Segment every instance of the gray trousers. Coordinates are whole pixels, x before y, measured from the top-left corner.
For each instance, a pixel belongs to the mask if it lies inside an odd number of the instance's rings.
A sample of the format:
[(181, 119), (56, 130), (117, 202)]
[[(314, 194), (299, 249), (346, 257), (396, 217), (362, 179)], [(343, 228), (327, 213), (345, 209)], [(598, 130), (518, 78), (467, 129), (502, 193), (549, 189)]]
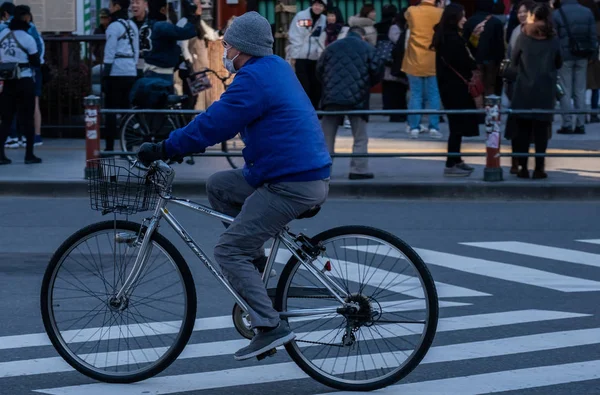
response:
[[(559, 75), (565, 91), (564, 95), (560, 101), (560, 106), (561, 110), (572, 110), (571, 99), (574, 103), (574, 108), (583, 110), (586, 106), (585, 101), (587, 74), (588, 59), (582, 59), (574, 61), (565, 61), (561, 69), (559, 69)], [(566, 128), (573, 129), (573, 115), (567, 114), (563, 116), (562, 128)], [(584, 126), (585, 122), (585, 115), (576, 115), (576, 126)]]
[(248, 304), (250, 308), (249, 313), (252, 327), (276, 327), (280, 320), (278, 312), (273, 308), (272, 302), (268, 295), (260, 274), (251, 261), (264, 255), (264, 243), (278, 233), (291, 221), (310, 208), (325, 203), (329, 189), (329, 180), (305, 182), (285, 182), (273, 184), (266, 184), (256, 189), (248, 184), (242, 174), (242, 169), (214, 173), (207, 181), (207, 191), (209, 201), (213, 209), (236, 218), (221, 236), (214, 250), (214, 256), (224, 275), (231, 285)]
[[(354, 141), (352, 153), (357, 154), (368, 153), (368, 147), (367, 122), (359, 116), (349, 116)], [(327, 146), (331, 155), (335, 152), (335, 140), (339, 124), (343, 121), (343, 116), (327, 115), (322, 117), (322, 126)], [(368, 173), (368, 158), (352, 158), (350, 165), (350, 173), (361, 174)]]

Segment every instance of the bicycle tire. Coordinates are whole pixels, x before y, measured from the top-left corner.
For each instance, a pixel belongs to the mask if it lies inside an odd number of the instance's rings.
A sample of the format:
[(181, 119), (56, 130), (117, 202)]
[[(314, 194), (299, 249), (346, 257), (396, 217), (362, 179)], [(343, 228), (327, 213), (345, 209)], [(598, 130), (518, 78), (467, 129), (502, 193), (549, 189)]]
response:
[[(145, 129), (150, 129), (144, 116), (140, 119), (136, 119), (140, 114), (130, 114), (124, 117), (119, 126), (120, 134), (120, 143), (122, 151), (126, 152), (130, 152), (131, 143), (127, 141), (127, 128), (129, 123), (137, 121), (142, 124)], [(169, 122), (171, 126), (169, 133), (177, 129), (181, 120), (176, 116), (169, 115), (165, 115), (165, 122)], [(169, 134), (151, 132), (150, 139), (148, 142), (158, 142), (167, 138)], [(122, 157), (127, 160), (132, 164), (137, 161), (137, 157), (132, 154), (130, 155), (123, 155)], [(137, 162), (136, 166), (142, 169), (147, 169), (141, 163)]]
[(115, 229), (136, 232), (140, 230), (140, 224), (129, 221), (116, 220), (95, 223), (81, 229), (70, 236), (57, 250), (51, 259), (43, 278), (40, 301), (41, 305), (41, 314), (46, 332), (52, 344), (61, 357), (72, 367), (86, 376), (99, 381), (110, 383), (131, 383), (147, 379), (160, 373), (172, 364), (184, 349), (193, 331), (196, 315), (197, 302), (195, 286), (192, 275), (186, 262), (173, 244), (155, 230), (151, 240), (160, 246), (169, 256), (175, 264), (183, 281), (186, 298), (186, 310), (181, 329), (174, 344), (160, 359), (159, 363), (152, 365), (150, 369), (129, 375), (113, 375), (100, 373), (87, 367), (74, 358), (63, 346), (56, 331), (53, 319), (52, 298), (51, 294), (55, 271), (65, 253), (69, 252), (72, 246), (87, 236), (102, 231)]
[[(434, 339), (437, 327), (438, 317), (438, 299), (434, 281), (427, 266), (414, 250), (406, 243), (394, 235), (379, 229), (363, 226), (343, 226), (327, 230), (315, 236), (310, 240), (313, 244), (346, 235), (363, 235), (382, 240), (396, 247), (411, 260), (418, 272), (423, 282), (429, 306), (428, 323), (421, 345), (415, 352), (410, 360), (397, 372), (376, 382), (360, 384), (351, 384), (339, 381), (326, 376), (314, 368), (302, 357), (295, 340), (285, 345), (286, 350), (294, 362), (308, 375), (317, 381), (332, 388), (344, 391), (371, 391), (383, 388), (393, 384), (405, 377), (417, 367), (428, 351)], [(277, 286), (275, 305), (276, 311), (283, 311), (286, 306), (285, 293), (291, 276), (297, 271), (296, 266), (301, 264), (293, 255), (284, 268)]]

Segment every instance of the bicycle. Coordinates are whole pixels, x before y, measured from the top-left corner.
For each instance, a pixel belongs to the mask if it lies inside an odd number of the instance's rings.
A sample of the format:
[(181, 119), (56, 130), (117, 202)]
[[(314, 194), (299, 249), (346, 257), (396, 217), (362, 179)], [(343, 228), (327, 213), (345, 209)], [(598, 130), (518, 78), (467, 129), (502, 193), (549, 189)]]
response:
[[(163, 371), (179, 356), (190, 338), (196, 317), (196, 290), (188, 265), (174, 245), (158, 232), (159, 222), (164, 219), (235, 300), (231, 318), (240, 335), (250, 339), (254, 334), (247, 317), (248, 306), (166, 206), (172, 204), (230, 223), (235, 219), (201, 204), (171, 196), (171, 187), (176, 174), (164, 161), (156, 161), (146, 170), (119, 166), (112, 158), (89, 161), (97, 170), (97, 176), (90, 180), (90, 202), (92, 209), (116, 215), (113, 220), (92, 224), (74, 233), (56, 251), (45, 272), (40, 297), (42, 317), (46, 331), (55, 349), (74, 369), (95, 380), (112, 383), (131, 383), (149, 378)], [(402, 379), (420, 363), (432, 344), (438, 323), (438, 300), (435, 284), (424, 262), (411, 247), (394, 235), (375, 228), (360, 226), (343, 226), (324, 231), (311, 238), (301, 233), (295, 234), (287, 227), (274, 237), (262, 278), (276, 309), (297, 335), (296, 339), (284, 346), (291, 359), (308, 375), (319, 382), (336, 389), (368, 391), (385, 387)], [(117, 214), (132, 214), (153, 209), (153, 215), (139, 223), (116, 219)], [(286, 261), (275, 288), (268, 288), (272, 268)], [(300, 215), (297, 219), (313, 218), (322, 208), (317, 206)], [(274, 354), (275, 349), (256, 357), (260, 360)], [(395, 270), (398, 262), (406, 263), (406, 268), (400, 271)], [(170, 272), (165, 273), (157, 262), (162, 262)], [(147, 307), (149, 311), (142, 314), (140, 310)], [(146, 295), (145, 288), (154, 293)]]
[[(123, 156), (132, 163), (136, 162), (136, 158), (135, 153), (144, 142), (158, 142), (167, 138), (172, 131), (183, 127), (193, 120), (193, 116), (175, 113), (173, 114), (127, 114), (121, 121), (119, 127), (121, 137), (120, 140), (122, 151), (131, 153)], [(220, 150), (224, 153), (235, 153), (239, 154), (245, 146), (241, 138), (238, 134), (234, 139), (220, 143)], [(173, 110), (181, 110), (183, 106), (189, 99), (188, 95), (169, 95), (166, 100), (166, 109)], [(206, 69), (202, 72), (196, 73), (191, 77), (200, 74), (206, 75), (206, 73), (212, 74), (222, 83), (225, 90), (229, 87), (228, 81), (232, 75), (222, 77), (215, 71), (211, 69)], [(243, 166), (243, 157), (225, 156), (231, 168), (236, 169)], [(192, 165), (196, 163), (193, 155), (186, 160), (187, 164)]]

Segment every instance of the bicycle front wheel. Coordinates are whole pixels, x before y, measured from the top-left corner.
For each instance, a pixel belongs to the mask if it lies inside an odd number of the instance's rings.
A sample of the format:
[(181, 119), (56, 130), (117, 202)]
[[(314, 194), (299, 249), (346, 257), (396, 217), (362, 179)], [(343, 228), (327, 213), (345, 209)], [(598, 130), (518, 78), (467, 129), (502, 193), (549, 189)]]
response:
[[(412, 248), (392, 234), (373, 228), (358, 226), (345, 226), (326, 231), (312, 238), (313, 245), (321, 243), (325, 250), (313, 263), (323, 273), (348, 294), (344, 301), (354, 306), (356, 310), (339, 309), (342, 304), (293, 256), (285, 266), (278, 284), (275, 304), (276, 310), (296, 315), (288, 319), (291, 328), (297, 335), (296, 339), (286, 345), (286, 350), (298, 366), (313, 379), (336, 389), (350, 391), (371, 391), (391, 385), (409, 374), (421, 361), (433, 342), (438, 320), (438, 300), (434, 282), (425, 264)], [(306, 309), (321, 309), (311, 315)]]
[(182, 256), (168, 240), (156, 232), (152, 236), (146, 263), (128, 295), (121, 300), (116, 300), (115, 296), (130, 273), (140, 249), (141, 239), (146, 229), (139, 224), (127, 221), (108, 221), (90, 225), (75, 233), (61, 245), (52, 258), (44, 275), (41, 292), (41, 312), (46, 331), (57, 352), (76, 370), (87, 376), (100, 381), (115, 383), (130, 383), (146, 379), (160, 373), (174, 361), (185, 347), (192, 333), (196, 312), (196, 293), (191, 273)]

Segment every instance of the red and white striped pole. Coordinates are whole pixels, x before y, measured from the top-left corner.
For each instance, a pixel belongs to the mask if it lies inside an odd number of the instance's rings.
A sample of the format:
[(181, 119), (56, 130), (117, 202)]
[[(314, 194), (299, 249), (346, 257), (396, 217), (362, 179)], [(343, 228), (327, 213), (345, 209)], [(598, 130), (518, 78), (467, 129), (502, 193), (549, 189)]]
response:
[(98, 159), (100, 156), (100, 97), (93, 95), (91, 95), (84, 98), (86, 134), (86, 156), (85, 179), (88, 179), (96, 174), (98, 170), (98, 164), (87, 162), (91, 159)]
[(500, 163), (501, 121), (500, 115), (501, 97), (496, 95), (485, 96), (484, 108), (486, 112), (485, 125), (487, 138), (486, 139), (486, 166), (484, 170), (484, 181), (503, 181), (503, 172)]

